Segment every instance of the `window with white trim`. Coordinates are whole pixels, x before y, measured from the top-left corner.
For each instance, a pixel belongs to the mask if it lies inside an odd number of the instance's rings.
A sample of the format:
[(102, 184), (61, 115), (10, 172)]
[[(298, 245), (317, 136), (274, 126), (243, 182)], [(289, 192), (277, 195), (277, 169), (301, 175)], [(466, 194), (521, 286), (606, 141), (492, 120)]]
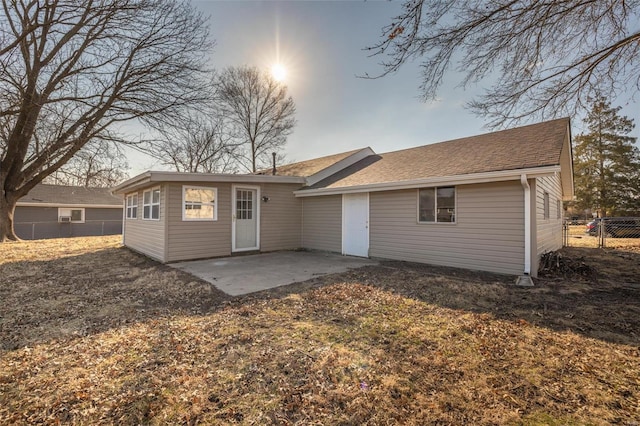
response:
[(143, 192), (143, 219), (148, 220), (159, 220), (160, 200), (160, 188), (158, 187)]
[(549, 219), (550, 217), (550, 201), (549, 194), (548, 192), (544, 192), (543, 197), (543, 218), (545, 219)]
[(133, 193), (135, 194), (127, 195), (126, 200), (126, 218), (129, 219), (137, 219), (138, 199), (138, 193)]
[(557, 213), (557, 219), (562, 219), (562, 204), (561, 200), (557, 199), (556, 205)]
[(187, 186), (183, 186), (183, 213), (182, 217), (183, 221), (213, 221), (217, 220), (217, 188), (207, 187)]
[(455, 223), (456, 187), (439, 187), (437, 188), (427, 188), (419, 189), (418, 194), (418, 222), (423, 223)]
[(85, 223), (85, 212), (84, 208), (58, 208), (58, 222), (77, 223)]

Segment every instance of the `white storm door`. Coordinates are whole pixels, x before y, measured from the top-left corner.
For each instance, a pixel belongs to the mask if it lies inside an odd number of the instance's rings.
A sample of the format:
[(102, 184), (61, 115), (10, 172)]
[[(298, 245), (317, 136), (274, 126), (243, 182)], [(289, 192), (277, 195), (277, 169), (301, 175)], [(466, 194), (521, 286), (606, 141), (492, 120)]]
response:
[(233, 193), (232, 242), (232, 251), (259, 250), (259, 187), (253, 187), (235, 186), (235, 184), (232, 189)]
[(369, 193), (362, 194), (343, 194), (343, 211), (342, 238), (343, 254), (362, 257), (369, 257)]

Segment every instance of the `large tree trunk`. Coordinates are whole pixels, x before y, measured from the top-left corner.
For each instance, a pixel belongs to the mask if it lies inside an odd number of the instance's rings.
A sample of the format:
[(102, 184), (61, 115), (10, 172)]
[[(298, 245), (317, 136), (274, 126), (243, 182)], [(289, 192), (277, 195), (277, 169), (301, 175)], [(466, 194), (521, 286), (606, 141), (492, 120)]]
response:
[(0, 197), (0, 242), (13, 241), (18, 241), (19, 239), (16, 235), (14, 229), (14, 213), (17, 199), (9, 195), (3, 191), (3, 193)]

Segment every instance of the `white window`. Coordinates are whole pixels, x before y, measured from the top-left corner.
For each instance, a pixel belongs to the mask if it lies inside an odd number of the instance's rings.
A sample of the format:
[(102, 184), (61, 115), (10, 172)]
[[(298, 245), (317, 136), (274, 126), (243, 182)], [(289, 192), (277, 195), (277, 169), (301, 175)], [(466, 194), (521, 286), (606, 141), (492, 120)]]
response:
[(143, 219), (150, 220), (159, 220), (160, 200), (160, 188), (158, 187), (143, 192)]
[(548, 192), (544, 192), (543, 197), (543, 216), (544, 219), (549, 219), (550, 217), (550, 201), (549, 194)]
[(183, 221), (213, 221), (217, 220), (217, 189), (209, 187), (183, 186)]
[(456, 194), (455, 187), (441, 187), (437, 188), (429, 188), (419, 189), (418, 194), (419, 201), (418, 212), (418, 222), (423, 223), (455, 223), (455, 214)]
[(557, 219), (562, 219), (562, 204), (561, 200), (558, 199), (556, 204), (557, 212)]
[(126, 200), (126, 218), (129, 219), (137, 219), (138, 199), (138, 193), (133, 193), (135, 194), (127, 195)]
[(85, 213), (84, 208), (58, 208), (58, 222), (82, 223), (86, 222), (85, 221)]

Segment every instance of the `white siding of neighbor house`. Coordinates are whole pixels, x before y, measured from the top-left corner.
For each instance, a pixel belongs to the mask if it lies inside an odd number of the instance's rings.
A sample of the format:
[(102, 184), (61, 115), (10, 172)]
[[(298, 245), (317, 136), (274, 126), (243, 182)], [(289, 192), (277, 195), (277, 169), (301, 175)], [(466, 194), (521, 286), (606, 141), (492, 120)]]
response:
[(342, 195), (332, 195), (328, 196), (310, 197), (303, 198), (302, 235), (302, 246), (307, 249), (328, 251), (341, 253), (342, 247)]
[[(207, 183), (199, 182), (195, 183), (181, 182), (167, 184), (168, 192), (168, 221), (167, 262), (225, 256), (230, 255), (232, 250), (231, 241), (231, 183)], [(183, 210), (182, 197), (183, 186), (192, 186), (217, 188), (217, 221), (182, 221)]]
[(524, 265), (524, 211), (523, 190), (520, 182), (506, 182), (457, 186), (456, 223), (417, 223), (418, 189), (370, 193), (370, 257), (410, 261), (510, 274), (522, 274)]
[[(165, 231), (167, 214), (166, 205), (167, 196), (166, 193), (166, 186), (162, 185), (153, 185), (138, 191), (138, 200), (137, 219), (124, 219), (124, 244), (132, 249), (162, 262), (166, 261), (166, 235)], [(160, 197), (160, 208), (159, 210), (160, 220), (143, 220), (143, 191), (149, 189), (154, 188), (159, 186), (161, 190)], [(134, 193), (128, 193), (125, 195), (130, 195)]]
[(293, 191), (300, 189), (300, 184), (261, 184), (261, 196), (270, 197), (266, 203), (260, 200), (261, 216), (261, 232), (260, 251), (269, 251), (295, 249), (302, 247), (302, 200), (294, 196)]
[[(537, 178), (535, 183), (536, 205), (535, 226), (537, 246), (537, 258), (543, 253), (560, 249), (562, 246), (562, 218), (563, 210), (561, 205), (560, 212), (560, 220), (557, 216), (557, 200), (562, 200), (562, 189), (560, 177), (557, 175)], [(549, 193), (549, 219), (544, 219), (544, 192)], [(537, 267), (537, 259), (535, 266)]]

